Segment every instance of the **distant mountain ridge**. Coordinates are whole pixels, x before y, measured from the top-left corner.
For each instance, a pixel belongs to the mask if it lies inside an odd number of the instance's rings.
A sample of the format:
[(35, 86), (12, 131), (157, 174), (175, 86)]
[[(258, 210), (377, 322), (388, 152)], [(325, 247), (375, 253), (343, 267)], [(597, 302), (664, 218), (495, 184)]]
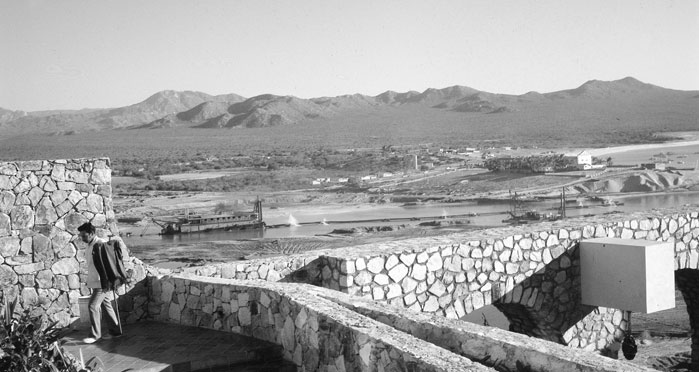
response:
[(27, 115), (27, 113), (23, 111), (16, 111), (8, 110), (1, 108), (0, 109), (0, 123), (9, 122), (17, 119)]
[[(183, 127), (198, 128), (250, 128), (284, 126), (320, 120), (337, 121), (337, 117), (370, 117), (367, 113), (383, 108), (384, 116), (404, 110), (418, 111), (427, 117), (435, 110), (465, 115), (494, 115), (540, 110), (540, 115), (585, 114), (586, 110), (602, 112), (623, 102), (626, 107), (633, 107), (634, 102), (681, 102), (680, 106), (667, 105), (668, 109), (685, 110), (686, 99), (696, 99), (699, 95), (697, 91), (681, 91), (663, 88), (629, 77), (613, 81), (590, 80), (577, 88), (548, 93), (529, 92), (521, 95), (496, 94), (458, 85), (441, 89), (428, 88), (423, 92), (410, 91), (401, 93), (390, 90), (373, 97), (360, 94), (306, 99), (266, 94), (248, 98), (235, 94), (213, 96), (202, 92), (165, 90), (154, 94), (143, 101), (126, 107), (69, 111), (65, 110), (26, 112), (0, 109), (0, 130), (6, 134), (37, 133), (69, 134), (82, 131), (117, 129), (157, 129)], [(683, 111), (679, 115), (688, 116)]]

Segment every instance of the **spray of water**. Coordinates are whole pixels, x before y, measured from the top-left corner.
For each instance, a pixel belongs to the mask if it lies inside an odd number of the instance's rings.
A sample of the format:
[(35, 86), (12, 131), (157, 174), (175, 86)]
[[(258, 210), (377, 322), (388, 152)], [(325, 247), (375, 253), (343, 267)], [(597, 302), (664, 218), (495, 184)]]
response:
[(288, 222), (290, 227), (296, 227), (300, 226), (300, 225), (296, 219), (292, 214), (289, 214)]

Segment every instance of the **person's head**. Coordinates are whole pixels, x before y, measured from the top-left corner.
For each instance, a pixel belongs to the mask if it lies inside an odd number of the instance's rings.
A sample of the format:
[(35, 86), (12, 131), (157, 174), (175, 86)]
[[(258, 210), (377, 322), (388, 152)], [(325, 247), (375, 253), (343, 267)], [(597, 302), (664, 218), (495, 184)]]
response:
[(96, 231), (95, 227), (89, 222), (87, 222), (78, 227), (79, 236), (83, 242), (88, 243), (94, 238)]

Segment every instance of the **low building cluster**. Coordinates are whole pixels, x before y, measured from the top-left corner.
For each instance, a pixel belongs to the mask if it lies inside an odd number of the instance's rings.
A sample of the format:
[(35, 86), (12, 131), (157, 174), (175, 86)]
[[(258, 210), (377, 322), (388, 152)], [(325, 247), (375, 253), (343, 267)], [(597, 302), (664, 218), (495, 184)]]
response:
[(487, 156), (484, 163), (485, 167), (492, 171), (501, 171), (506, 170), (524, 172), (543, 173), (560, 171), (606, 169), (606, 164), (593, 164), (593, 159), (590, 153), (584, 150), (576, 153), (558, 154), (551, 152), (537, 155), (522, 157), (502, 156), (498, 157), (492, 156)]

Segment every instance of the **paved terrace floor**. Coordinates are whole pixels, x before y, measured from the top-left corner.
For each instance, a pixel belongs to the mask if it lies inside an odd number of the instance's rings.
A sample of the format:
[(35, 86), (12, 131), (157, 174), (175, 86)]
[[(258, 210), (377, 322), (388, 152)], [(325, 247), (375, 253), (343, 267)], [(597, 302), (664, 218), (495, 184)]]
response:
[(81, 340), (89, 335), (89, 325), (80, 325), (63, 337), (63, 347), (78, 359), (81, 351), (85, 363), (94, 358), (102, 368), (102, 372), (155, 372), (230, 371), (295, 371), (292, 365), (281, 361), (281, 348), (274, 344), (241, 335), (201, 328), (154, 322), (140, 322), (123, 326), (124, 335), (110, 340), (101, 340), (93, 344), (86, 344)]

